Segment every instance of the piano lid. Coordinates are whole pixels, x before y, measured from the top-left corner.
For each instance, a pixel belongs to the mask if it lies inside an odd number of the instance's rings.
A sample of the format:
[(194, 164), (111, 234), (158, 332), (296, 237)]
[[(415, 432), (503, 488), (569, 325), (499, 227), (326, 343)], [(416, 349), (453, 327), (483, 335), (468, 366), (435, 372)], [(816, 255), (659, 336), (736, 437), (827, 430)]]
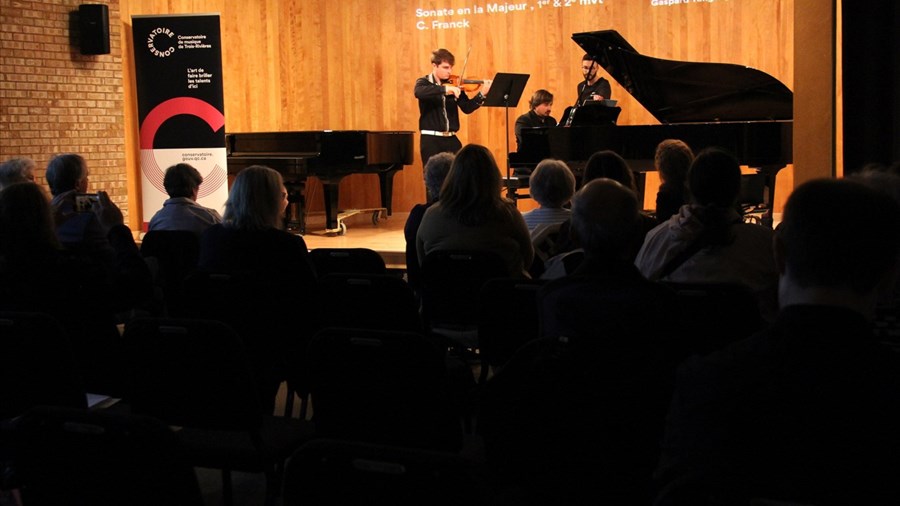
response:
[(690, 62), (661, 59), (640, 55), (615, 29), (572, 34), (572, 39), (598, 62), (609, 74), (662, 123), (677, 123), (731, 121), (792, 120), (793, 94), (783, 83), (766, 73), (753, 68), (734, 64)]

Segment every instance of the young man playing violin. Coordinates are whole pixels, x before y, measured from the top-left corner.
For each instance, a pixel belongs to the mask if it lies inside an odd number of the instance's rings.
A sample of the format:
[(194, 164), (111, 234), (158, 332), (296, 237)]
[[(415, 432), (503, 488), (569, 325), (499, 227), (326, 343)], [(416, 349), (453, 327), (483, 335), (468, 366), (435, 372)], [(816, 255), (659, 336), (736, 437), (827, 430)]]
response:
[(455, 153), (463, 146), (455, 134), (459, 128), (459, 109), (468, 115), (478, 109), (482, 104), (491, 84), (491, 80), (479, 81), (474, 84), (480, 84), (480, 90), (471, 98), (467, 95), (465, 87), (470, 85), (468, 81), (461, 82), (459, 76), (451, 75), (456, 58), (447, 50), (442, 48), (433, 51), (431, 59), (432, 69), (430, 74), (417, 79), (415, 86), (415, 95), (418, 100), (420, 113), (419, 126), (421, 136), (420, 151), (423, 167), (430, 157), (441, 152)]

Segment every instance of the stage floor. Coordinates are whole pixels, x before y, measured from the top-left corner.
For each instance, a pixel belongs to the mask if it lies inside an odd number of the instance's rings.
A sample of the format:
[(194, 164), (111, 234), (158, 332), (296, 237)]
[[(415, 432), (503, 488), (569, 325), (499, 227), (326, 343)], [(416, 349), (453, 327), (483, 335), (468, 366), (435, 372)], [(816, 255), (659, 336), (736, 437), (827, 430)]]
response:
[(405, 270), (406, 266), (405, 250), (406, 244), (403, 231), (409, 212), (395, 212), (392, 216), (379, 220), (377, 225), (373, 224), (370, 213), (364, 213), (352, 216), (344, 220), (347, 227), (346, 235), (324, 234), (324, 228), (325, 218), (323, 213), (307, 215), (307, 232), (303, 237), (309, 249), (322, 248), (366, 248), (374, 250), (381, 255), (389, 269)]

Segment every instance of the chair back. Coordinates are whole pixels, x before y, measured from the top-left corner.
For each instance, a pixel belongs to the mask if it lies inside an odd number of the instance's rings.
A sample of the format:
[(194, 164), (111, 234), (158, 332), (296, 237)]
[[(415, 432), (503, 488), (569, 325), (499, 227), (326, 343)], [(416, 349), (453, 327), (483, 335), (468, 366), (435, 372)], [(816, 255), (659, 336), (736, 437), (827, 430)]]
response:
[(306, 444), (294, 453), (287, 467), (284, 491), (284, 506), (304, 506), (386, 504), (401, 506), (416, 506), (425, 504), (439, 506), (486, 504), (477, 480), (473, 475), (473, 465), (457, 454), (409, 448), (325, 439), (317, 439)]
[(316, 328), (337, 327), (360, 328), (376, 330), (395, 330), (413, 332), (423, 332), (423, 327), (416, 300), (411, 287), (402, 279), (396, 276), (381, 274), (365, 274), (333, 273), (319, 278), (315, 304), (314, 318), (318, 323)]
[(675, 374), (652, 363), (624, 371), (612, 372), (604, 365), (606, 351), (589, 343), (557, 338), (543, 338), (526, 343), (495, 376), (487, 380), (481, 392), (478, 427), (483, 440), (489, 476), (499, 487), (517, 491), (528, 504), (652, 504), (652, 474), (659, 457), (659, 442), (671, 394), (668, 378)]
[(432, 330), (437, 327), (477, 329), (479, 310), (479, 294), (484, 284), (490, 279), (510, 276), (509, 268), (500, 256), (494, 252), (470, 250), (440, 250), (429, 253), (425, 258), (422, 266), (423, 284), (422, 304), (424, 318), (427, 326)]
[(180, 304), (181, 288), (186, 277), (197, 268), (199, 257), (199, 238), (196, 233), (189, 231), (163, 230), (155, 230), (146, 233), (142, 240), (140, 250), (141, 256), (156, 265), (155, 282), (161, 288), (166, 304)]
[(461, 443), (461, 424), (455, 413), (446, 367), (438, 349), (420, 334), (393, 331), (329, 328), (321, 331), (311, 341), (307, 357), (310, 391), (317, 434), (327, 437), (424, 448), (457, 450)]
[(196, 233), (190, 231), (162, 230), (154, 230), (146, 233), (143, 237), (140, 248), (141, 255), (145, 258), (153, 257), (157, 259), (159, 263), (161, 280), (166, 283), (180, 283), (191, 272), (197, 267), (199, 256), (199, 238)]
[(385, 262), (379, 254), (373, 250), (365, 248), (315, 248), (310, 251), (310, 258), (319, 277), (332, 273), (354, 273), (383, 274), (387, 273)]
[(134, 413), (156, 417), (172, 425), (211, 429), (246, 431), (255, 431), (261, 422), (261, 411), (258, 393), (243, 344), (234, 330), (224, 323), (207, 320), (150, 318), (137, 318), (127, 324), (123, 338), (131, 374), (128, 401)]
[(757, 298), (749, 287), (734, 283), (685, 283), (663, 282), (676, 292), (678, 307), (678, 312), (687, 335), (689, 351), (703, 355), (722, 348), (728, 344), (745, 338), (762, 329), (764, 323), (761, 317)]
[(34, 406), (43, 405), (64, 406), (76, 408), (86, 408), (87, 404), (83, 383), (73, 356), (69, 340), (64, 330), (54, 318), (46, 314), (17, 312), (0, 312), (0, 419), (10, 418), (21, 414)]
[(257, 382), (264, 411), (271, 414), (278, 385), (286, 379), (288, 364), (297, 362), (305, 350), (313, 330), (297, 323), (311, 313), (310, 302), (316, 286), (296, 285), (287, 280), (275, 277), (263, 277), (251, 272), (220, 273), (216, 272), (194, 272), (186, 282), (184, 292), (189, 303), (169, 312), (174, 316), (222, 321), (235, 330), (242, 341)]
[(542, 280), (511, 278), (495, 278), (486, 282), (480, 293), (478, 328), (479, 350), (482, 363), (481, 381), (485, 380), (489, 367), (497, 368), (505, 364), (522, 345), (540, 337), (540, 328), (537, 295), (539, 289), (546, 283)]
[(23, 503), (36, 506), (79, 505), (115, 506), (124, 504), (140, 506), (163, 505), (200, 506), (204, 504), (193, 468), (185, 457), (178, 438), (166, 424), (154, 418), (116, 413), (65, 408), (40, 407), (30, 411), (15, 423), (16, 454), (14, 458), (14, 467), (19, 480)]

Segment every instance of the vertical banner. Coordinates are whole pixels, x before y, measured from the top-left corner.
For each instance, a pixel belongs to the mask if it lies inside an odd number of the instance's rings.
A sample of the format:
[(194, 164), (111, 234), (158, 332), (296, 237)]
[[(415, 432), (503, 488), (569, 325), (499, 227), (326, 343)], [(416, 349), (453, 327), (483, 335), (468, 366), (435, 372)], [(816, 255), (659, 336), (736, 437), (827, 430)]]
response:
[(162, 184), (166, 168), (179, 163), (188, 163), (197, 169), (204, 178), (198, 194), (198, 204), (223, 212), (228, 193), (227, 184), (220, 23), (219, 14), (132, 16), (141, 159), (141, 174), (143, 230), (146, 231), (149, 220), (168, 197)]

